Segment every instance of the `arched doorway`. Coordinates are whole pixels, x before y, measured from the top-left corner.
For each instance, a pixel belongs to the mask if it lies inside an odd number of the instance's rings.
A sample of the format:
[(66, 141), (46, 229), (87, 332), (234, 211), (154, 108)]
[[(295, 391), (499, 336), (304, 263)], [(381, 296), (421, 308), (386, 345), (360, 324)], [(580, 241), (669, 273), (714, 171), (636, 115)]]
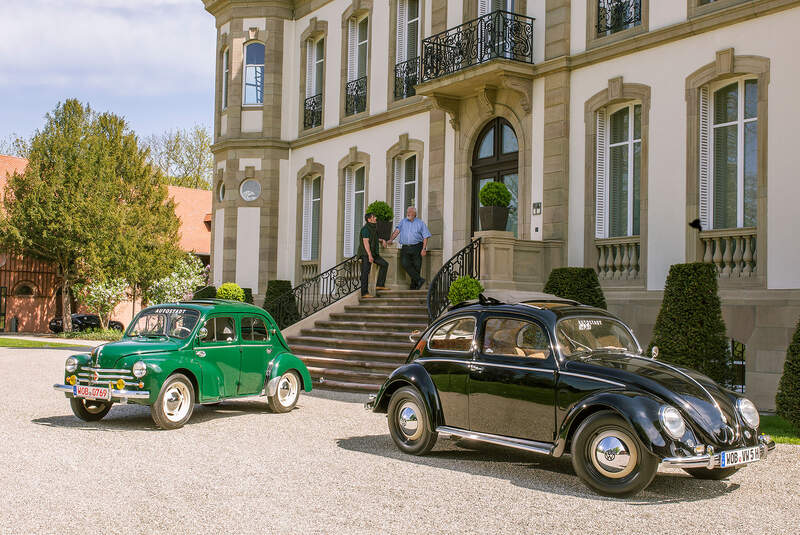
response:
[(509, 208), (509, 216), (506, 230), (512, 232), (516, 238), (518, 231), (518, 189), (519, 177), (518, 173), (519, 149), (517, 136), (509, 122), (503, 118), (498, 117), (490, 121), (483, 129), (478, 137), (474, 148), (471, 168), (472, 174), (472, 232), (481, 231), (479, 213), (480, 204), (479, 193), (482, 186), (490, 181), (502, 182), (507, 186), (512, 196)]

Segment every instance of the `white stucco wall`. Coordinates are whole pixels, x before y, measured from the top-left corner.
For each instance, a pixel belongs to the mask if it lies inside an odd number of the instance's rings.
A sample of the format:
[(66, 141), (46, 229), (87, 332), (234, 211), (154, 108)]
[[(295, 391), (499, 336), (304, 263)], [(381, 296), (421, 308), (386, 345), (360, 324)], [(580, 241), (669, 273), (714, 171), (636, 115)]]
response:
[(585, 146), (584, 103), (595, 93), (607, 87), (609, 78), (623, 75), (625, 83), (639, 83), (651, 86), (650, 143), (648, 173), (648, 288), (662, 289), (670, 264), (685, 261), (686, 200), (686, 121), (685, 80), (693, 71), (715, 60), (716, 51), (733, 46), (737, 55), (758, 55), (771, 59), (771, 82), (769, 87), (768, 162), (768, 288), (800, 288), (800, 242), (794, 235), (796, 202), (800, 195), (800, 182), (797, 178), (798, 151), (794, 146), (794, 127), (800, 119), (800, 111), (795, 96), (800, 77), (795, 57), (796, 28), (800, 22), (800, 8), (764, 17), (573, 71), (571, 81), (569, 265), (582, 265), (584, 236), (584, 172)]

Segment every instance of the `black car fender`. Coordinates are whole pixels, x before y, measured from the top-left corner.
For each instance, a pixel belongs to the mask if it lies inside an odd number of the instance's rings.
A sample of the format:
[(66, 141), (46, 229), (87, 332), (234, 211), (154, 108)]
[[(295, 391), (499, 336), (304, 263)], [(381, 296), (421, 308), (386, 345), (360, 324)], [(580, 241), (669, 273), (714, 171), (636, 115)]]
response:
[(659, 410), (665, 403), (653, 395), (639, 391), (606, 391), (596, 393), (584, 398), (569, 408), (559, 428), (557, 440), (553, 455), (557, 457), (565, 453), (568, 444), (582, 421), (591, 414), (603, 410), (608, 410), (617, 414), (625, 420), (637, 434), (643, 445), (653, 454), (662, 457), (666, 454), (669, 442), (661, 430), (659, 420)]
[(419, 391), (426, 405), (425, 409), (434, 430), (443, 420), (441, 405), (436, 387), (426, 369), (420, 364), (412, 362), (394, 370), (381, 388), (376, 397), (373, 411), (379, 413), (386, 413), (391, 396), (396, 390), (405, 386), (412, 386)]

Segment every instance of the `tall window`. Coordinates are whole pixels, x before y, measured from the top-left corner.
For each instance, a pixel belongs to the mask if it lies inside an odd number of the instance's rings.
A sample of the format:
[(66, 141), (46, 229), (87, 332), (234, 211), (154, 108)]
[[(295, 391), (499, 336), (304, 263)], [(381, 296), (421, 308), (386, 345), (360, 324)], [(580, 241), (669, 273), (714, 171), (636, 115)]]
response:
[(395, 98), (400, 99), (415, 95), (414, 87), (417, 82), (419, 43), (420, 8), (419, 0), (398, 0), (396, 42), (395, 93)]
[(348, 48), (347, 81), (345, 92), (345, 115), (350, 115), (362, 112), (366, 110), (367, 85), (368, 47), (369, 23), (368, 16), (358, 20), (352, 17), (348, 24)]
[(416, 154), (409, 155), (398, 157), (394, 159), (394, 204), (395, 226), (405, 217), (406, 210), (410, 206), (416, 206), (418, 197), (417, 158)]
[(494, 11), (500, 10), (513, 12), (514, 6), (514, 0), (478, 0), (478, 15), (479, 17)]
[(265, 52), (265, 48), (264, 44), (255, 42), (245, 45), (245, 63), (244, 92), (243, 105), (258, 105), (263, 104), (264, 72)]
[(472, 173), (472, 232), (481, 230), (479, 213), (482, 206), (479, 193), (481, 188), (489, 182), (501, 182), (505, 184), (511, 194), (511, 200), (509, 206), (509, 213), (506, 230), (512, 232), (516, 237), (518, 230), (518, 203), (519, 179), (518, 172), (519, 152), (518, 139), (512, 126), (504, 118), (494, 118), (486, 125), (478, 137), (474, 149), (471, 169)]
[(221, 107), (224, 111), (228, 106), (228, 84), (230, 73), (230, 50), (226, 49), (223, 54), (222, 59), (222, 72), (221, 95)]
[(324, 39), (321, 38), (316, 41), (309, 39), (306, 43), (306, 82), (304, 114), (304, 128), (310, 128), (320, 126), (322, 121), (322, 99), (324, 67)]
[(642, 4), (641, 0), (595, 0), (598, 2), (597, 13), (597, 36), (600, 37), (610, 35), (614, 33), (641, 25), (642, 21)]
[(303, 206), (302, 261), (319, 260), (319, 244), (321, 213), (321, 177), (317, 176), (312, 178), (306, 178), (303, 183), (304, 187), (303, 192)]
[(704, 228), (718, 229), (757, 226), (757, 176), (758, 84), (756, 79), (743, 78), (732, 82), (727, 81), (720, 85), (700, 89), (700, 217)]
[(597, 112), (596, 213), (597, 221), (596, 238), (604, 238), (638, 235), (640, 231), (640, 201), (641, 149), (642, 138), (641, 127), (642, 104), (632, 103), (601, 110)]
[(353, 256), (358, 247), (359, 234), (364, 221), (365, 207), (365, 166), (355, 168), (349, 167), (345, 169), (344, 230), (344, 237), (343, 256), (346, 258)]

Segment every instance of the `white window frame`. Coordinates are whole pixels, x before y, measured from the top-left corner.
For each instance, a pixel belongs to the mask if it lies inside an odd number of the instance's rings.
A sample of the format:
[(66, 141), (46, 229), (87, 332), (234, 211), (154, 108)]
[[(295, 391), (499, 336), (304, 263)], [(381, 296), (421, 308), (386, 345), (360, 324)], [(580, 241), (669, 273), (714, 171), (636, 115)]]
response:
[[(360, 78), (358, 74), (359, 52), (361, 45), (364, 44), (365, 55), (364, 62), (365, 68), (364, 77), (368, 76), (369, 66), (369, 41), (370, 25), (369, 16), (368, 14), (358, 18), (354, 17), (349, 19), (348, 26), (348, 51), (347, 74), (347, 81), (351, 82)], [(366, 35), (363, 41), (359, 41), (358, 34), (358, 26), (365, 20), (367, 20), (367, 30)]]
[[(701, 197), (704, 193), (706, 198), (701, 200), (701, 205), (705, 200), (707, 213), (701, 219), (702, 229), (714, 229), (714, 157), (715, 137), (717, 129), (737, 125), (737, 228), (744, 228), (744, 133), (746, 124), (759, 121), (758, 110), (754, 118), (745, 118), (745, 82), (752, 80), (758, 81), (756, 76), (749, 75), (720, 81), (707, 85), (705, 94), (701, 89), (700, 96), (701, 115), (706, 104), (708, 113), (705, 125), (701, 119), (701, 129), (707, 128), (707, 144), (703, 145), (701, 136), (700, 158), (701, 162), (701, 176), (703, 171), (702, 166), (706, 165), (707, 178), (701, 177), (701, 181), (708, 180), (704, 188), (701, 183)], [(733, 83), (738, 83), (737, 120), (719, 124), (714, 124), (715, 100), (714, 96), (717, 91)], [(706, 103), (701, 102), (705, 97)]]
[[(322, 94), (324, 86), (324, 79), (325, 45), (323, 36), (313, 42), (314, 59), (313, 80), (313, 96)], [(323, 48), (321, 57), (317, 57), (317, 52), (320, 41), (323, 41), (322, 48)], [(319, 76), (317, 76), (318, 68), (320, 65), (321, 67)]]
[[(243, 44), (243, 54), (242, 63), (244, 67), (242, 81), (242, 105), (248, 107), (258, 107), (263, 106), (264, 80), (265, 70), (265, 63), (261, 64), (247, 64), (247, 48), (252, 45), (257, 44), (264, 47), (264, 60), (266, 63), (266, 48), (263, 42), (257, 41), (250, 41)], [(262, 67), (261, 94), (262, 102), (249, 103), (246, 101), (247, 95), (247, 89), (248, 67), (258, 67)]]
[(419, 203), (419, 160), (415, 162), (413, 180), (409, 180), (409, 178), (406, 174), (406, 161), (413, 157), (420, 158), (417, 153), (411, 152), (394, 158), (394, 177), (393, 181), (394, 203), (393, 209), (394, 213), (394, 224), (396, 228), (405, 216), (406, 204), (405, 191), (408, 184), (414, 183), (414, 204), (419, 214), (420, 207), (415, 205)]
[(222, 53), (222, 70), (221, 93), (221, 110), (226, 110), (229, 104), (228, 99), (228, 93), (230, 70), (230, 48), (226, 48)]
[[(314, 239), (314, 233), (313, 216), (314, 210), (320, 211), (318, 219), (320, 222), (320, 226), (316, 230), (318, 234), (321, 232), (321, 211), (322, 179), (320, 175), (306, 177), (303, 181), (303, 198), (302, 231), (301, 260), (304, 261), (319, 260), (320, 250), (319, 235)], [(319, 197), (314, 197), (313, 192), (313, 185), (316, 180), (320, 180)], [(313, 245), (316, 241), (317, 247), (317, 255), (313, 256)]]
[(409, 8), (408, 4), (409, 0), (399, 0), (397, 6), (397, 24), (396, 47), (396, 65), (414, 58), (409, 57), (408, 50), (410, 39), (410, 28), (412, 24), (417, 23), (417, 39), (416, 45), (417, 57), (419, 57), (421, 33), (421, 22), (422, 0), (417, 1), (418, 10), (415, 18), (409, 18)]
[[(355, 230), (361, 222), (355, 219), (356, 196), (360, 193), (363, 195), (362, 200), (362, 208), (361, 212), (363, 216), (366, 205), (366, 199), (365, 195), (367, 178), (365, 166), (359, 164), (345, 168), (345, 186), (343, 238), (343, 254), (344, 258), (348, 258), (353, 257), (358, 246), (357, 240), (355, 238)], [(357, 189), (357, 184), (356, 177), (359, 170), (364, 170), (364, 182), (361, 189)]]
[(514, 8), (514, 0), (505, 0), (505, 2), (500, 1), (496, 0), (478, 0), (478, 17), (480, 17), (496, 10), (495, 4), (504, 3), (502, 10), (506, 11), (513, 12)]

